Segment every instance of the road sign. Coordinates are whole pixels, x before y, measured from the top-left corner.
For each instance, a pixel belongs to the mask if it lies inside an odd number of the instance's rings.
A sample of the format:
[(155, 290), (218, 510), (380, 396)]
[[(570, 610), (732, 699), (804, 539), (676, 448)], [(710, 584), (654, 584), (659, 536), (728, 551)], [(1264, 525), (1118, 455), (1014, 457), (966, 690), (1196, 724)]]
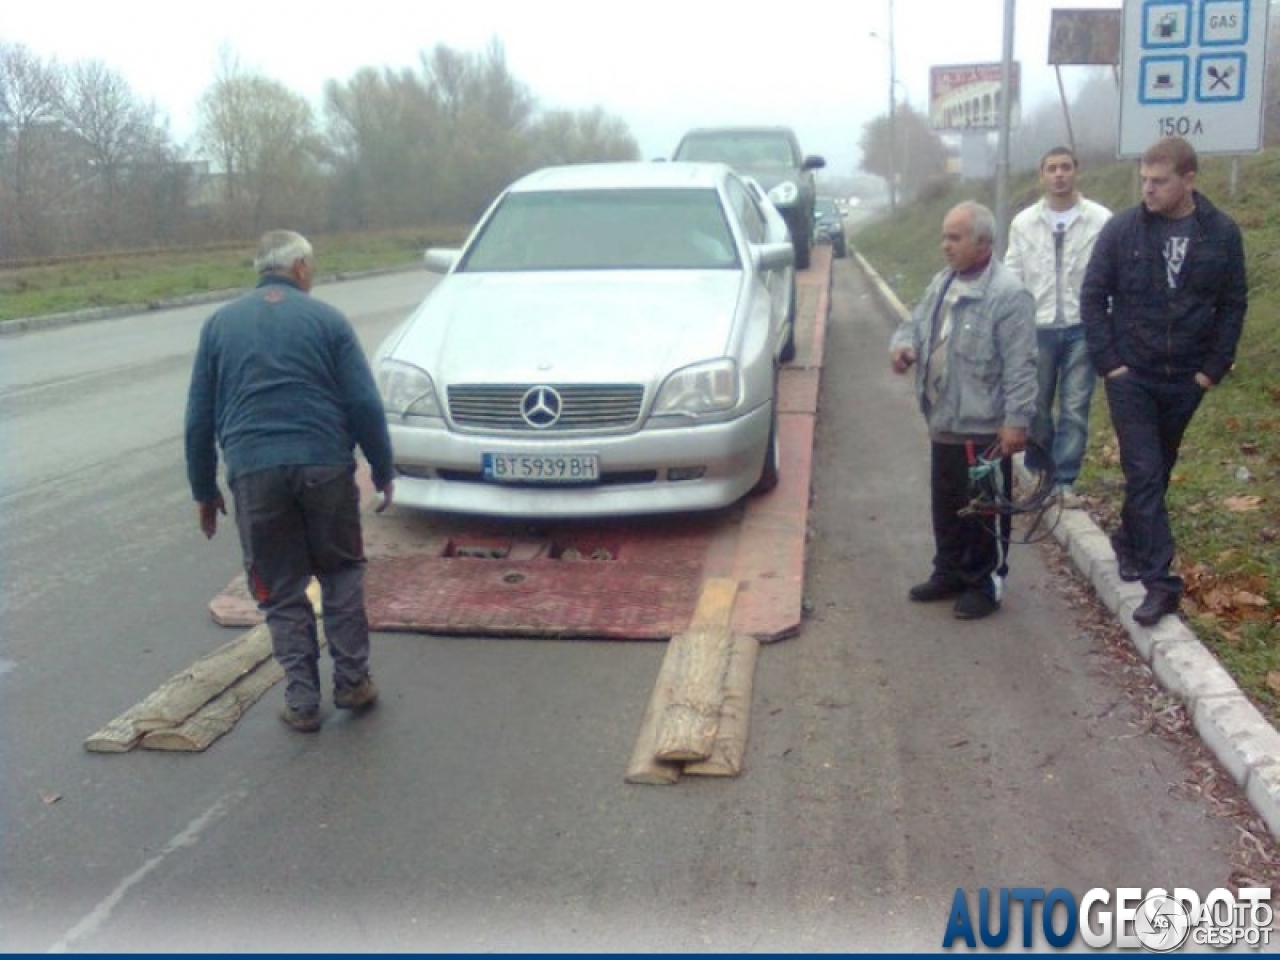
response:
[(1147, 147), (1163, 136), (1183, 136), (1202, 154), (1258, 152), (1263, 146), (1266, 47), (1269, 0), (1126, 0), (1123, 10), (1119, 150), (1120, 157), (1140, 157)]

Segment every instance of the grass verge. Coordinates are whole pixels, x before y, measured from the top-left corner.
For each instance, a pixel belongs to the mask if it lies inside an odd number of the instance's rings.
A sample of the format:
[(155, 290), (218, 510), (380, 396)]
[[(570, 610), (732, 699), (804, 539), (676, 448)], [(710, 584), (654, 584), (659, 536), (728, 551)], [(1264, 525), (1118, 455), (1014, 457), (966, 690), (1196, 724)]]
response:
[[(240, 249), (219, 248), (104, 255), (68, 263), (0, 269), (0, 322), (99, 307), (152, 305), (177, 297), (210, 291), (243, 289), (252, 283), (252, 241)], [(374, 268), (418, 263), (426, 246), (459, 244), (465, 237), (468, 226), (447, 226), (415, 231), (389, 231), (312, 237), (320, 277)]]

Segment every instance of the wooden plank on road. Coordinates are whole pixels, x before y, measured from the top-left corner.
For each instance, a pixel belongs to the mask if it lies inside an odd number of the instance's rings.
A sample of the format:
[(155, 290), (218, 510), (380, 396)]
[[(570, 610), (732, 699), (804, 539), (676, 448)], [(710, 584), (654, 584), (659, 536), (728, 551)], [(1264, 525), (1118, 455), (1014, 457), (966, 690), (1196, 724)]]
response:
[[(711, 755), (716, 723), (713, 719), (708, 740), (706, 726), (697, 719), (708, 714), (708, 708), (702, 704), (709, 699), (715, 703), (714, 718), (719, 716), (718, 700), (723, 680), (723, 668), (717, 665), (719, 658), (715, 648), (723, 645), (727, 649), (728, 628), (738, 589), (737, 581), (726, 578), (710, 578), (702, 587), (689, 630), (671, 640), (663, 660), (628, 767), (626, 782), (650, 784), (670, 784), (678, 781), (681, 769), (680, 758), (659, 756), (660, 743), (672, 751), (692, 749), (679, 741), (684, 738), (683, 728), (697, 735), (695, 751), (705, 750), (704, 758)], [(719, 674), (720, 679), (712, 691), (709, 680)]]

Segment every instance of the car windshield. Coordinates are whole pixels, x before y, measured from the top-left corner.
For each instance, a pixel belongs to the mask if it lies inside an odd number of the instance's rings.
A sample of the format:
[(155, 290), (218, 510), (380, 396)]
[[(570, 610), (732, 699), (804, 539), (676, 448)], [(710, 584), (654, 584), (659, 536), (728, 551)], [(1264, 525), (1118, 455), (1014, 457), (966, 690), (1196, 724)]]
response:
[(574, 270), (738, 269), (737, 251), (718, 193), (713, 189), (654, 189), (611, 189), (507, 193), (458, 268), (458, 272)]
[(721, 132), (723, 133), (688, 135), (680, 146), (675, 160), (689, 162), (721, 162), (737, 167), (750, 167), (773, 166), (790, 167), (796, 164), (788, 137), (769, 132)]
[(838, 218), (840, 215), (839, 210), (834, 200), (820, 197), (815, 200), (815, 210), (820, 217), (825, 217)]

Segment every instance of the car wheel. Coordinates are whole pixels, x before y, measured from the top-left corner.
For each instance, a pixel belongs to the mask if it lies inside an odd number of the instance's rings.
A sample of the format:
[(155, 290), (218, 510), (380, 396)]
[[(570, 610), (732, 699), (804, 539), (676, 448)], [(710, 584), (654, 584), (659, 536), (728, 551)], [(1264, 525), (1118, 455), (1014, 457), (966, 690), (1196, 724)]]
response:
[(808, 269), (811, 261), (811, 236), (803, 231), (798, 231), (793, 239), (793, 244), (795, 251), (795, 269)]
[(752, 496), (762, 495), (771, 491), (778, 485), (780, 473), (779, 452), (777, 433), (778, 419), (778, 406), (776, 388), (773, 400), (773, 409), (769, 435), (764, 460), (759, 478), (751, 491)]
[(779, 363), (786, 364), (792, 362), (796, 354), (795, 328), (796, 310), (796, 293), (794, 283), (791, 289), (787, 318), (788, 331), (786, 339), (779, 355)]

